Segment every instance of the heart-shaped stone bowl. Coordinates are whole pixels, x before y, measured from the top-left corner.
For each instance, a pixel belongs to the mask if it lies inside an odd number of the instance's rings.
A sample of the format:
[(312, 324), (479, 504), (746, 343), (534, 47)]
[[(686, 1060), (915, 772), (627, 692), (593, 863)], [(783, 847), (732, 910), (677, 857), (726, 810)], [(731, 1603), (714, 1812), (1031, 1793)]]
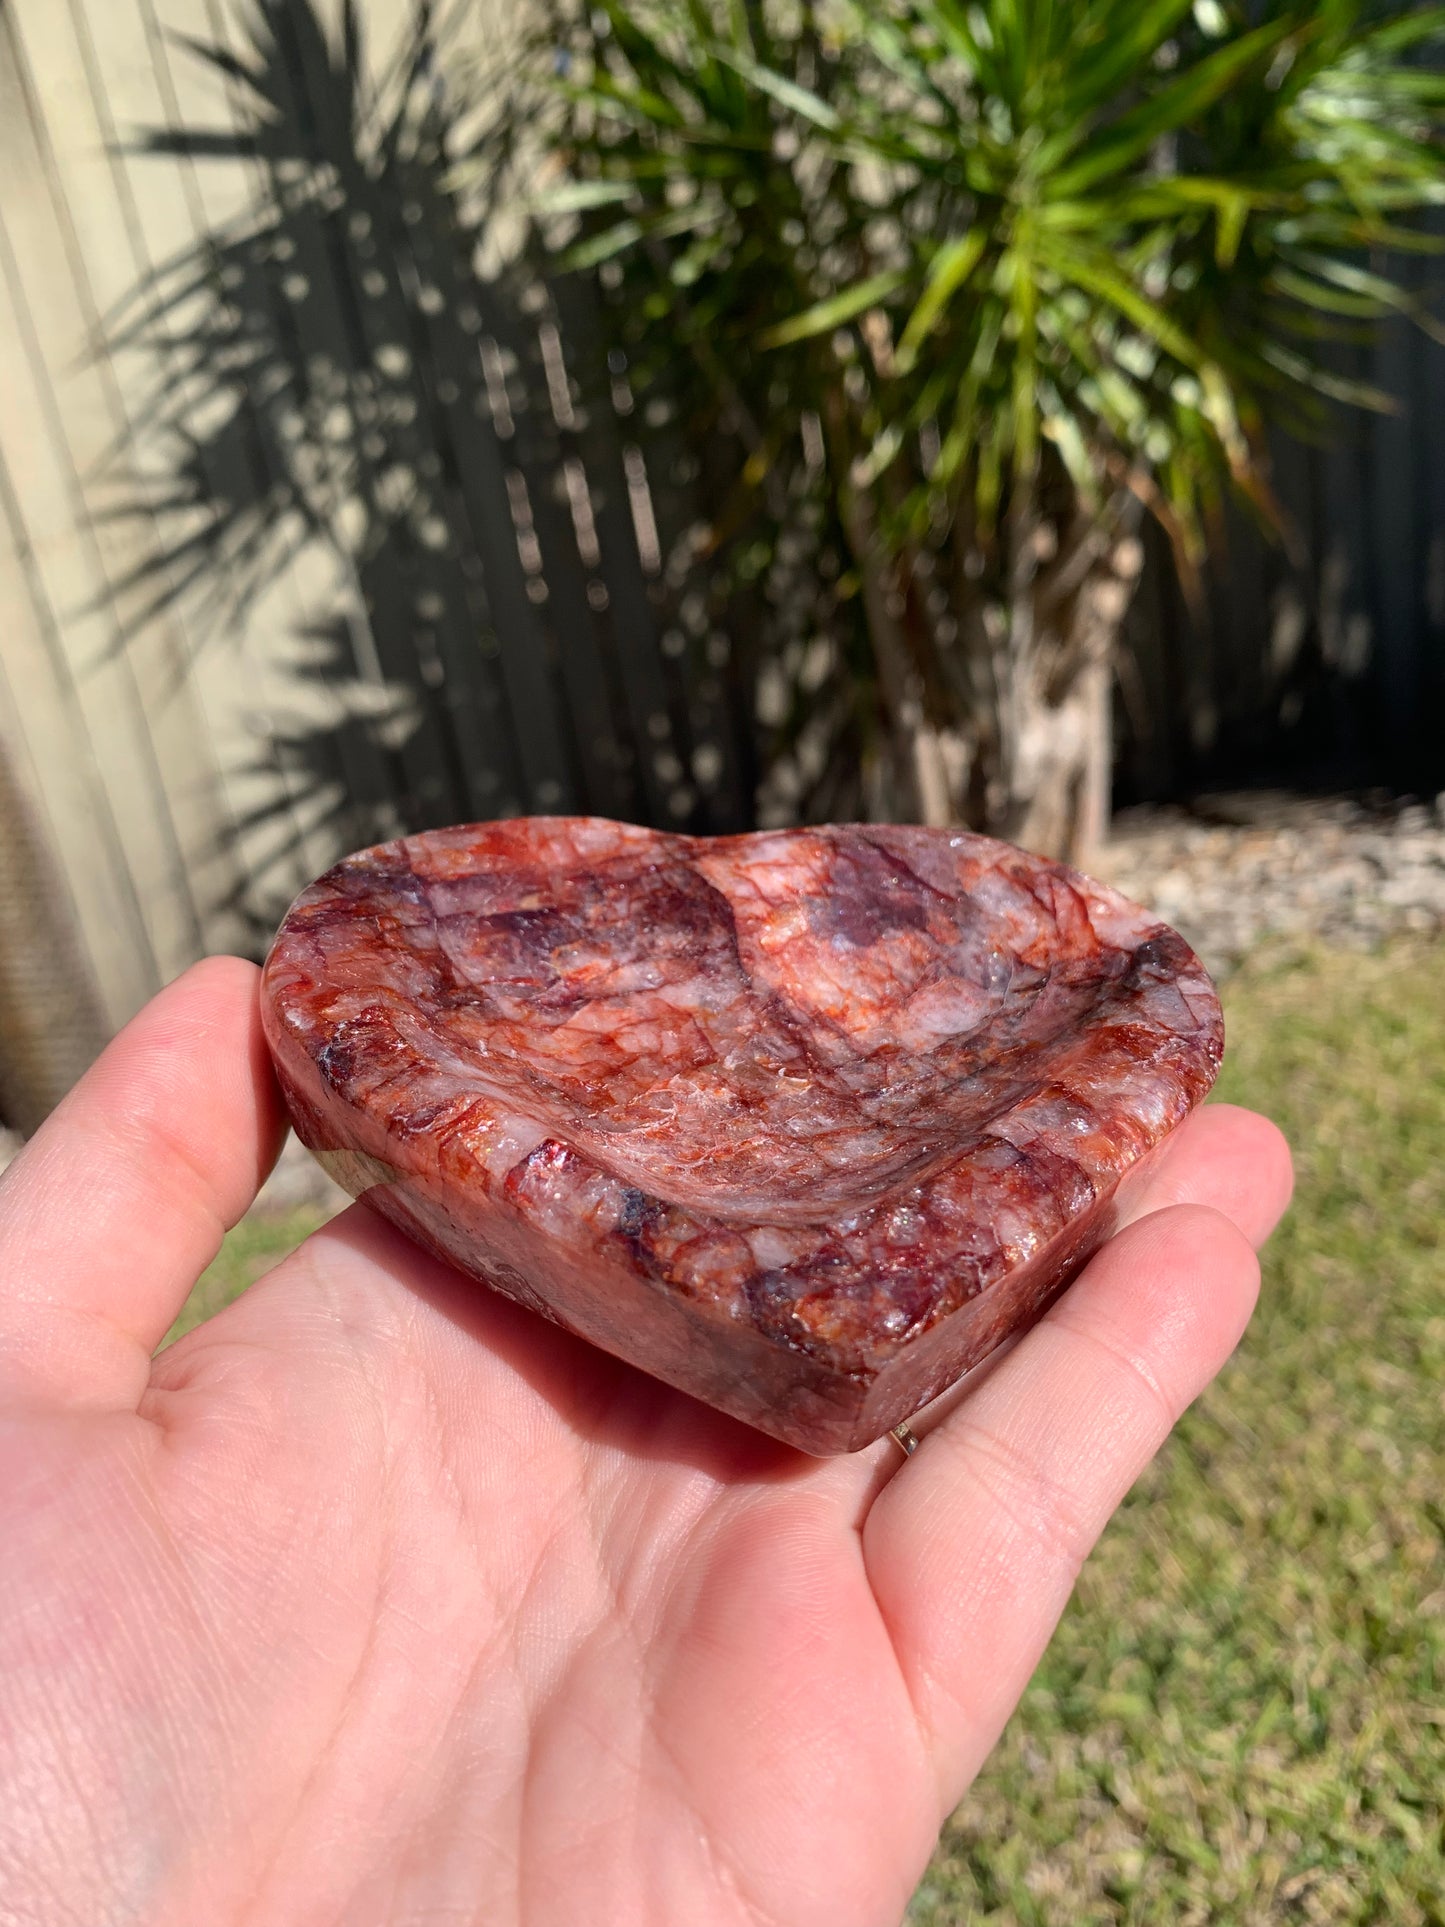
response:
[(899, 1424), (1040, 1314), (1110, 1231), (1127, 1181), (1210, 1089), (1224, 1049), (1220, 1004), (1202, 965), (1178, 935), (1107, 887), (1007, 845), (955, 831), (856, 825), (696, 839), (595, 819), (531, 818), (429, 832), (351, 855), (300, 895), (285, 917), (264, 968), (264, 1027), (298, 1134), (343, 1186), (467, 1274), (679, 1389), (814, 1455), (858, 1449)]

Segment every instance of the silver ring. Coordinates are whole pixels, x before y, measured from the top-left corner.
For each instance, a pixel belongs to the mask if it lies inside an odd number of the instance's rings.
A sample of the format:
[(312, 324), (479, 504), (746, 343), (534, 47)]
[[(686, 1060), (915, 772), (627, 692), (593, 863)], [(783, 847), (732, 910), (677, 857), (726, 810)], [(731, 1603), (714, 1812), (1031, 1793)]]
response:
[(889, 1435), (901, 1449), (906, 1458), (910, 1458), (918, 1449), (920, 1442), (906, 1421), (891, 1429)]

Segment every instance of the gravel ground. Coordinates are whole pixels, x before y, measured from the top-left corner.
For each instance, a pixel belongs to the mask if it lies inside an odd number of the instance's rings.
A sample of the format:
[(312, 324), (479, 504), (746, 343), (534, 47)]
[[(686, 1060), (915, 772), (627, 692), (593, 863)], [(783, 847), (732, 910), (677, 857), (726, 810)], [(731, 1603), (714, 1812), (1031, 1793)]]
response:
[(1273, 936), (1320, 940), (1331, 947), (1369, 949), (1398, 933), (1432, 934), (1445, 930), (1445, 792), (1433, 804), (1373, 805), (1349, 799), (1306, 799), (1265, 792), (1206, 798), (1189, 810), (1149, 808), (1126, 812), (1116, 818), (1110, 842), (1096, 866), (1101, 877), (1152, 909), (1183, 932), (1212, 972), (1226, 976), (1262, 938)]

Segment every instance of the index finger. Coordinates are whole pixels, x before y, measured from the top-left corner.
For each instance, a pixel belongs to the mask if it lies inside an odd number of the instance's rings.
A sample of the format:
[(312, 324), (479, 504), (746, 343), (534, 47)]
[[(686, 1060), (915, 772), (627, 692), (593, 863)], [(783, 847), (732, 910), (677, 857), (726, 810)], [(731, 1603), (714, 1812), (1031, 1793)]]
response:
[(986, 1755), (1031, 1674), (1072, 1589), (1079, 1567), (1115, 1509), (1183, 1411), (1218, 1371), (1245, 1327), (1259, 1281), (1254, 1251), (1289, 1199), (1289, 1156), (1280, 1134), (1252, 1114), (1222, 1107), (1180, 1131), (1125, 1228), (1109, 1241), (1036, 1328), (971, 1392), (967, 1389), (876, 1498), (864, 1520), (863, 1554), (920, 1722), (938, 1763), (941, 1811), (947, 1811)]
[(124, 1029), (60, 1105), (0, 1180), (0, 1381), (26, 1395), (108, 1406), (136, 1404), (148, 1380), (151, 1355), (227, 1230), (247, 1209), (279, 1148), (285, 1123), (260, 1024), (256, 967), (236, 957), (217, 957), (196, 965), (160, 994)]
[(1238, 1230), (1217, 1213), (1182, 1205), (1153, 1214), (1112, 1239), (1068, 1293), (1005, 1361), (933, 1429), (872, 1505), (864, 1525), (864, 1553), (874, 1591), (937, 1771), (941, 1819), (979, 1769), (1028, 1683), (1094, 1541), (1181, 1414), (1220, 1368), (1246, 1323), (1258, 1282), (1257, 1260)]
[(1264, 1116), (1232, 1104), (1211, 1103), (1194, 1112), (1164, 1144), (1143, 1191), (1135, 1197), (1120, 1226), (1175, 1204), (1205, 1204), (1233, 1222), (1256, 1249), (1263, 1245), (1287, 1207), (1294, 1187), (1290, 1149), (1280, 1129)]

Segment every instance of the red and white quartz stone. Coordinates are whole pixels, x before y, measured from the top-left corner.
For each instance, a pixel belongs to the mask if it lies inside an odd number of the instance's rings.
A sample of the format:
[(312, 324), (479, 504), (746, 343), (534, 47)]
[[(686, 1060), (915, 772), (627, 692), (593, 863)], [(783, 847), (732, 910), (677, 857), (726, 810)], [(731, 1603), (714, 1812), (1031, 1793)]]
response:
[(298, 1133), (348, 1189), (462, 1270), (668, 1383), (813, 1454), (855, 1450), (896, 1426), (1042, 1311), (1112, 1228), (1122, 1185), (1210, 1088), (1223, 1051), (1220, 1005), (1205, 971), (1181, 937), (1101, 884), (1006, 845), (955, 831), (859, 826), (689, 839), (591, 818), (506, 821), (403, 838), (348, 857), (298, 897), (279, 930), (263, 975), (265, 1028)]

